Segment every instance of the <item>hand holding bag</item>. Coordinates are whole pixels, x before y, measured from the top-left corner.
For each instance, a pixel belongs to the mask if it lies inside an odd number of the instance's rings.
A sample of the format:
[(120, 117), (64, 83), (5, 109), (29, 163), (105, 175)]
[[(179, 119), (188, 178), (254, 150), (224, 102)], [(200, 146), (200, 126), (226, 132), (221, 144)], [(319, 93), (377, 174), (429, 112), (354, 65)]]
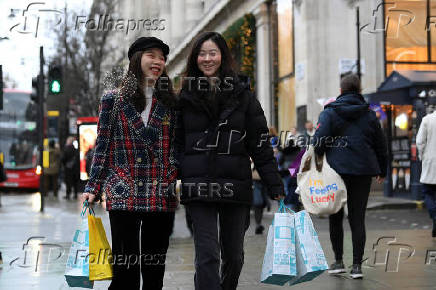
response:
[(93, 214), (88, 215), (89, 237), (89, 280), (93, 281), (100, 280), (108, 280), (112, 279), (112, 264), (113, 258), (110, 246), (108, 241), (106, 235), (101, 219)]
[(297, 181), (300, 197), (305, 209), (310, 213), (315, 214), (325, 214), (330, 215), (339, 211), (345, 204), (347, 200), (347, 192), (344, 182), (340, 176), (335, 170), (331, 168), (327, 162), (325, 153), (321, 160), (316, 161), (317, 157), (314, 150), (314, 148), (311, 144), (303, 156), (299, 172), (297, 176)]
[(267, 240), (267, 244), (262, 267), (261, 278), (262, 283), (277, 285), (283, 285), (285, 284), (297, 275), (295, 251), (295, 239), (294, 216), (292, 213), (287, 212), (282, 198), (279, 213), (275, 213), (273, 223), (269, 228)]
[(66, 265), (65, 276), (67, 282), (70, 287), (77, 287), (88, 288), (92, 289), (94, 282), (89, 280), (89, 236), (88, 219), (86, 216), (86, 212), (88, 209), (93, 210), (88, 207), (88, 203), (86, 200), (83, 205), (81, 216), (81, 223), (79, 228), (75, 232)]

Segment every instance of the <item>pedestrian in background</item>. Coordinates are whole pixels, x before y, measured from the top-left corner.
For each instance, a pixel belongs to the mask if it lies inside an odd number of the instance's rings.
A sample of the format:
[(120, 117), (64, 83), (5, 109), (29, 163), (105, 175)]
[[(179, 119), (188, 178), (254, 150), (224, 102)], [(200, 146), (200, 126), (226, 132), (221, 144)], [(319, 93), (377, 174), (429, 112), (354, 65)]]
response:
[(254, 213), (254, 217), (256, 225), (255, 230), (255, 234), (263, 234), (264, 229), (265, 229), (262, 223), (263, 216), (263, 212), (266, 206), (269, 211), (271, 205), (268, 196), (267, 187), (263, 183), (252, 161), (252, 169), (253, 191), (253, 201), (252, 205)]
[[(128, 51), (129, 64), (128, 73), (120, 89), (105, 94), (101, 100), (95, 151), (89, 179), (83, 196), (91, 203), (105, 196), (111, 227), (113, 257), (122, 257), (121, 262), (115, 262), (113, 266), (113, 277), (109, 290), (139, 290), (142, 273), (142, 289), (153, 290), (162, 289), (165, 269), (166, 255), (174, 222), (174, 213), (177, 206), (177, 198), (175, 192), (175, 186), (177, 174), (177, 164), (174, 137), (176, 120), (175, 111), (176, 101), (170, 80), (166, 73), (165, 64), (170, 47), (156, 37), (139, 37), (130, 47)], [(123, 263), (124, 258), (130, 262)]]
[[(347, 191), (348, 218), (352, 234), (353, 256), (353, 265), (350, 274), (351, 278), (363, 278), (361, 266), (366, 239), (365, 220), (365, 213), (370, 190), (372, 177), (376, 176), (379, 183), (383, 182), (387, 168), (387, 147), (385, 138), (375, 113), (371, 110), (361, 94), (361, 86), (359, 77), (353, 74), (342, 77), (340, 84), (341, 95), (333, 102), (325, 106), (324, 111), (319, 115), (318, 127), (312, 141), (315, 146), (315, 152), (321, 156), (326, 153), (328, 164), (341, 176), (345, 183)], [(343, 241), (344, 237), (343, 226), (344, 209), (342, 208), (338, 213), (329, 216), (330, 236), (336, 261), (330, 266), (329, 273), (336, 274), (345, 272), (345, 267), (343, 261)]]
[(305, 123), (305, 130), (303, 135), (305, 142), (304, 146), (310, 145), (311, 143), (312, 138), (314, 135), (316, 130), (315, 129), (312, 121), (308, 120)]
[(422, 161), (422, 168), (420, 180), (425, 200), (425, 204), (433, 221), (432, 237), (436, 237), (436, 110), (434, 112), (425, 116), (422, 121), (416, 139), (416, 143), (420, 158)]
[(79, 155), (78, 149), (74, 145), (73, 143), (76, 139), (71, 136), (67, 138), (66, 143), (62, 157), (62, 163), (64, 167), (64, 179), (66, 186), (66, 194), (65, 198), (68, 199), (70, 198), (71, 191), (74, 190), (74, 199), (77, 199), (78, 189), (78, 185), (80, 178)]
[(178, 137), (182, 150), (181, 159), (181, 171), (182, 189), (181, 202), (186, 205), (193, 221), (195, 252), (195, 290), (225, 290), (236, 289), (244, 261), (244, 237), (250, 221), (250, 209), (252, 202), (252, 174), (250, 166), (250, 157), (273, 198), (283, 197), (283, 187), (268, 138), (268, 129), (265, 116), (259, 102), (251, 90), (249, 78), (235, 73), (231, 54), (224, 38), (218, 32), (204, 32), (197, 37), (188, 56), (185, 78), (180, 95), (181, 122)]
[(86, 165), (86, 171), (89, 178), (90, 171), (95, 150), (94, 151), (94, 147), (90, 146), (88, 150), (85, 155)]
[(61, 153), (59, 148), (56, 148), (56, 142), (53, 140), (49, 140), (49, 167), (44, 169), (43, 175), (44, 177), (45, 192), (48, 196), (49, 189), (52, 188), (54, 193), (54, 197), (57, 198), (58, 196), (58, 180), (60, 168), (61, 158)]
[(278, 161), (279, 167), (279, 171), (284, 185), (286, 196), (284, 202), (288, 207), (294, 211), (298, 212), (301, 206), (299, 199), (299, 195), (294, 192), (297, 188), (297, 180), (296, 176), (291, 176), (289, 168), (292, 164), (301, 150), (301, 149), (296, 143), (296, 139), (292, 138), (288, 138), (285, 143)]

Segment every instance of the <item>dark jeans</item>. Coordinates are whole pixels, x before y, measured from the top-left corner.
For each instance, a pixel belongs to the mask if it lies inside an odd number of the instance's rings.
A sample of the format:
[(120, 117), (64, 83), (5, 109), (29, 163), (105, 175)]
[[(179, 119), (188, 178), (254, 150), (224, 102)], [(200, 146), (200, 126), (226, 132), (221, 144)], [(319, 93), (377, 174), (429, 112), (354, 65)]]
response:
[(264, 208), (262, 207), (258, 207), (257, 206), (253, 207), (254, 209), (254, 215), (256, 226), (260, 226), (262, 223), (263, 216), (263, 212)]
[(292, 209), (298, 211), (298, 207), (300, 206), (299, 195), (294, 192), (297, 188), (297, 179), (296, 177), (292, 177), (288, 175), (282, 178), (282, 179), (284, 186), (286, 197), (285, 195), (284, 201), (285, 205), (292, 207)]
[(172, 231), (174, 220), (174, 212), (158, 212), (142, 213), (122, 211), (109, 211), (112, 239), (112, 248), (114, 260), (113, 269), (113, 277), (109, 290), (140, 289), (140, 273), (142, 273), (143, 285), (142, 289), (153, 290), (158, 289), (162, 289), (164, 276), (166, 255), (169, 243), (169, 237)]
[[(347, 193), (348, 218), (351, 230), (353, 250), (353, 264), (361, 264), (363, 257), (366, 239), (365, 220), (365, 213), (367, 205), (371, 184), (371, 176), (357, 176), (343, 175), (342, 177), (346, 185)], [(344, 237), (343, 224), (344, 209), (343, 208), (335, 214), (329, 216), (330, 233), (330, 237), (336, 260), (342, 260), (343, 254), (343, 241)]]
[(436, 220), (436, 184), (422, 184), (422, 191), (424, 195), (425, 200), (425, 204), (428, 210), (430, 217), (434, 220)]
[[(193, 223), (195, 250), (195, 267), (196, 271), (194, 281), (196, 290), (233, 290), (237, 288), (239, 276), (244, 262), (244, 255), (243, 246), (245, 233), (249, 226), (250, 220), (250, 209), (249, 205), (229, 204), (203, 203), (191, 203), (187, 207), (192, 219)], [(220, 275), (220, 255), (222, 260), (221, 267), (221, 278)]]

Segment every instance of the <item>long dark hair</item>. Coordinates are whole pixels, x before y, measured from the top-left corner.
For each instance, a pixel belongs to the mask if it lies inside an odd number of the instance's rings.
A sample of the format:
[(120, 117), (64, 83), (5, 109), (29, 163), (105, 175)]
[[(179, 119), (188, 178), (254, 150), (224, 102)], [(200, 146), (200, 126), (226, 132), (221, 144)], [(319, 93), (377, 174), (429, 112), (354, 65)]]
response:
[(203, 32), (196, 38), (192, 46), (187, 62), (186, 70), (184, 74), (185, 78), (182, 85), (182, 90), (192, 89), (196, 92), (198, 86), (189, 86), (189, 78), (196, 78), (204, 76), (203, 72), (198, 68), (197, 61), (200, 50), (202, 45), (205, 41), (210, 40), (214, 42), (218, 47), (220, 51), (221, 55), (221, 64), (219, 68), (218, 74), (218, 78), (222, 80), (227, 77), (233, 78), (236, 77), (235, 68), (235, 63), (225, 40), (222, 35), (216, 32)]
[[(141, 61), (142, 55), (145, 51), (138, 51), (133, 54), (130, 60), (128, 70), (127, 77), (134, 77), (136, 80), (136, 90), (132, 93), (126, 93), (128, 99), (134, 106), (140, 114), (145, 108), (145, 96), (143, 90), (145, 83), (145, 76), (142, 70), (141, 65)], [(154, 86), (155, 90), (154, 94), (157, 96), (158, 100), (168, 107), (174, 107), (176, 104), (176, 99), (174, 94), (171, 80), (168, 76), (165, 68), (162, 75), (159, 77)]]

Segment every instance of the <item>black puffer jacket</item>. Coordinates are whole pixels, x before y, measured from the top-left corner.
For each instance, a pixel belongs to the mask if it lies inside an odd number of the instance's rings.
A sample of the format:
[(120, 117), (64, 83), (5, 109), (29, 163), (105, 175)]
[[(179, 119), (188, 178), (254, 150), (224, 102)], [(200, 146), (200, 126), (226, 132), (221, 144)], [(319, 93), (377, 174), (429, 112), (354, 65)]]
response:
[(250, 156), (253, 160), (260, 176), (269, 189), (270, 196), (283, 195), (283, 187), (268, 136), (268, 130), (264, 113), (259, 102), (251, 91), (247, 77), (239, 76), (235, 81), (232, 91), (218, 94), (216, 104), (219, 108), (217, 117), (201, 96), (197, 96), (194, 92), (182, 91), (180, 97), (180, 127), (177, 133), (177, 138), (180, 149), (180, 168), (179, 175), (182, 182), (182, 189), (181, 200), (183, 204), (193, 201), (231, 202), (245, 204), (252, 204), (252, 174), (250, 164)]
[(327, 160), (330, 165), (337, 173), (342, 174), (357, 175), (386, 176), (387, 166), (387, 147), (385, 137), (374, 111), (370, 110), (368, 105), (360, 94), (347, 93), (341, 95), (333, 102), (327, 105), (324, 110), (320, 115), (318, 123), (318, 128), (313, 138), (316, 153), (320, 155), (327, 153)]

